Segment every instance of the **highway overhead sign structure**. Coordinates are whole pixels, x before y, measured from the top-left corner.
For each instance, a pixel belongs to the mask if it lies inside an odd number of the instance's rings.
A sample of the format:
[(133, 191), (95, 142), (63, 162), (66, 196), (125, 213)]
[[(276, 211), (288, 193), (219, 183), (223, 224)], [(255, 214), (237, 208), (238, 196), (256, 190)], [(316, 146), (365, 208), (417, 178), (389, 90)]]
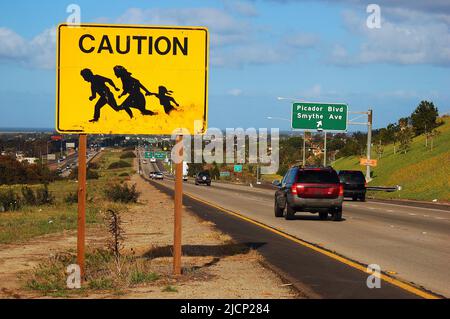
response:
[(320, 131), (347, 131), (348, 108), (347, 104), (327, 103), (301, 102), (295, 103), (293, 103), (292, 114), (292, 120), (291, 124), (293, 129), (313, 131), (315, 130)]
[(206, 132), (207, 126), (208, 33), (207, 28), (197, 27), (171, 27), (85, 24), (78, 26), (62, 24), (58, 27), (57, 66), (56, 129), (61, 133), (97, 134), (187, 134), (177, 129), (184, 128), (192, 134), (200, 134)]

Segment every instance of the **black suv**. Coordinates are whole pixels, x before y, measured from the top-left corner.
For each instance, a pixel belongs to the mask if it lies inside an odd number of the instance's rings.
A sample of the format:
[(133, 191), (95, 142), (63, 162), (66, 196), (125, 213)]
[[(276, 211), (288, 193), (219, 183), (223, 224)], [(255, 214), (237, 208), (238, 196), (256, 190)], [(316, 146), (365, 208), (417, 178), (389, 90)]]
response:
[(279, 189), (275, 192), (275, 200), (274, 209), (276, 217), (284, 217), (287, 219), (293, 219), (296, 212), (302, 212), (319, 213), (320, 220), (326, 220), (330, 213), (333, 220), (338, 221), (342, 219), (343, 186), (340, 182), (338, 175), (335, 170), (330, 167), (325, 168), (291, 167), (288, 171), (281, 182), (275, 180), (274, 183)]
[(205, 171), (198, 173), (195, 178), (195, 185), (204, 184), (208, 185), (206, 186), (211, 186), (211, 177), (208, 171)]
[(366, 182), (364, 174), (360, 171), (354, 170), (342, 170), (338, 173), (340, 181), (344, 184), (344, 197), (351, 197), (353, 201), (360, 199), (361, 201), (365, 201), (366, 191)]

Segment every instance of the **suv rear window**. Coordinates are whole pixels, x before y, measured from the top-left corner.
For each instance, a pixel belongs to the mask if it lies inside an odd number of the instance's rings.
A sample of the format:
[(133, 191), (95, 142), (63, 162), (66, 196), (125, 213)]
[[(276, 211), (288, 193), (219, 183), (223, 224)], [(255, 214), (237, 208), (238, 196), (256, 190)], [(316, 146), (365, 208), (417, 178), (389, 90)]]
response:
[(199, 175), (197, 176), (201, 177), (206, 176), (206, 177), (210, 177), (210, 176), (209, 172), (201, 172), (197, 174)]
[(337, 173), (335, 171), (327, 170), (301, 170), (298, 172), (297, 179), (297, 183), (321, 183), (336, 184), (340, 183)]
[(363, 173), (361, 172), (341, 172), (340, 174), (339, 172), (339, 177), (341, 181), (341, 182), (348, 183), (355, 183), (364, 184), (365, 182), (365, 178)]

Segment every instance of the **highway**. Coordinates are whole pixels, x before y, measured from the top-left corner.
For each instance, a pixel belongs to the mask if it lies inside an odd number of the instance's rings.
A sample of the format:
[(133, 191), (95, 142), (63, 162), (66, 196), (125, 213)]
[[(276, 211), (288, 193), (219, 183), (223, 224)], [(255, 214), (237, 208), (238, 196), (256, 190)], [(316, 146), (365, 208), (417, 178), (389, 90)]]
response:
[[(317, 215), (305, 213), (297, 213), (295, 220), (291, 221), (274, 217), (273, 206), (274, 191), (235, 185), (214, 183), (211, 187), (195, 185), (190, 181), (183, 184), (185, 193), (206, 202), (244, 216), (299, 239), (318, 246), (351, 260), (365, 265), (376, 264), (386, 273), (393, 277), (447, 297), (450, 297), (450, 269), (448, 265), (450, 258), (450, 210), (425, 208), (378, 202), (356, 202), (348, 201), (344, 202), (343, 222), (320, 221)], [(159, 166), (149, 163), (143, 166), (143, 172), (147, 176), (149, 171), (159, 171)], [(173, 180), (166, 178), (161, 184), (173, 189)]]

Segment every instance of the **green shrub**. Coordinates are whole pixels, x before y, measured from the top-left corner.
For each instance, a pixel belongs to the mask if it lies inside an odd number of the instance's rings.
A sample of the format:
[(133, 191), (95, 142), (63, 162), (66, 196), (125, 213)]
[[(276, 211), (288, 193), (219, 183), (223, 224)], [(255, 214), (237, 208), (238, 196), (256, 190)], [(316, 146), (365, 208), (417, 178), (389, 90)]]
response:
[(115, 162), (111, 163), (108, 167), (108, 169), (127, 168), (132, 166), (131, 163), (122, 160)]
[(18, 195), (11, 189), (6, 189), (8, 190), (0, 190), (0, 211), (14, 211), (20, 209), (21, 205), (21, 201)]
[(73, 204), (78, 202), (78, 193), (76, 192), (72, 193), (72, 192), (68, 194), (64, 197), (64, 202), (68, 204)]
[(157, 280), (161, 277), (159, 275), (153, 272), (149, 273), (137, 270), (134, 270), (130, 275), (130, 283), (133, 285), (152, 282)]
[(99, 169), (100, 167), (100, 165), (96, 162), (91, 162), (88, 164), (88, 168), (91, 169)]
[(125, 172), (120, 174), (119, 173), (119, 177), (128, 177), (129, 175), (129, 174)]
[(45, 184), (44, 187), (38, 188), (36, 191), (36, 196), (35, 194), (36, 200), (36, 205), (44, 205), (53, 204), (54, 202), (54, 197), (48, 189), (48, 185)]
[(131, 203), (133, 202), (136, 203), (140, 195), (140, 194), (136, 189), (136, 184), (132, 185), (131, 187), (124, 183), (125, 184), (112, 184), (107, 187), (104, 192), (107, 199), (114, 202)]
[(124, 153), (119, 157), (122, 159), (134, 158), (137, 156), (133, 153), (135, 152), (129, 151)]
[(21, 191), (22, 195), (22, 199), (24, 204), (33, 206), (36, 205), (37, 201), (34, 191), (29, 187), (25, 186), (26, 187), (22, 187)]
[[(98, 172), (91, 170), (91, 168), (88, 168), (87, 170), (86, 177), (88, 180), (91, 179), (98, 179), (99, 177), (99, 176)], [(77, 167), (73, 169), (69, 176), (69, 179), (78, 179), (78, 167)]]

